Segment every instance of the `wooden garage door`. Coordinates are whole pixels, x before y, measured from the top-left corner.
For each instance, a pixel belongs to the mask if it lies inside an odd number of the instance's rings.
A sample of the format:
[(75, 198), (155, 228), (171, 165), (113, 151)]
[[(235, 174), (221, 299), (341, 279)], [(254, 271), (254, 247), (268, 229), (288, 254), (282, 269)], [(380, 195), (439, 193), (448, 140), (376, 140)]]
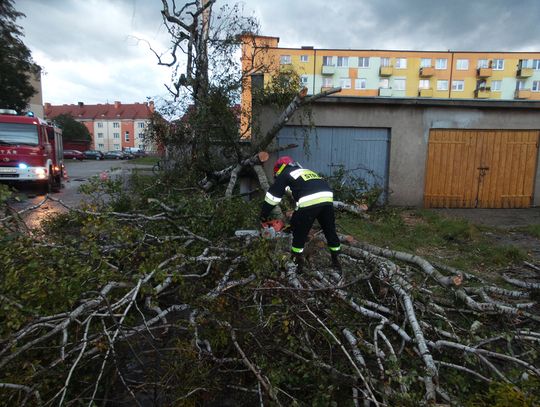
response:
[(531, 206), (536, 171), (539, 135), (539, 131), (460, 130), (431, 130), (429, 139), (424, 199), (424, 207), (475, 208), (525, 208)]

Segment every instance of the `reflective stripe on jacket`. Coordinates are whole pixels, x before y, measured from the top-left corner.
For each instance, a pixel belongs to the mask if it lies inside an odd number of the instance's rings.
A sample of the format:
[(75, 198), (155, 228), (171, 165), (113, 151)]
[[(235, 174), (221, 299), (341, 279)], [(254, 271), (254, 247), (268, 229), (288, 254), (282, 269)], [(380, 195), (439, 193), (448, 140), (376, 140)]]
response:
[(308, 169), (301, 168), (293, 165), (287, 165), (279, 174), (275, 179), (274, 183), (269, 189), (265, 196), (265, 198), (261, 212), (261, 218), (264, 219), (268, 217), (273, 207), (280, 203), (286, 190), (290, 188), (293, 198), (296, 203), (296, 209), (311, 207), (317, 205), (327, 205), (333, 203), (333, 194), (330, 187), (326, 181), (316, 173)]

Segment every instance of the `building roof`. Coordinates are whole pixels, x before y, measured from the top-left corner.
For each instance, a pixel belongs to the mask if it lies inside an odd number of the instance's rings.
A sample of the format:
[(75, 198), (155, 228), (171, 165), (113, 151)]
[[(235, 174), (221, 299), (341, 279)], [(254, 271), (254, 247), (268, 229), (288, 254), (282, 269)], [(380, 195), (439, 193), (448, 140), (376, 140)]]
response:
[(51, 119), (62, 114), (68, 114), (77, 120), (120, 120), (124, 119), (137, 120), (142, 120), (149, 119), (154, 111), (154, 105), (152, 101), (143, 103), (123, 104), (116, 100), (113, 104), (108, 104), (87, 105), (82, 102), (76, 104), (52, 105), (49, 103), (45, 103), (44, 110), (45, 118)]
[(455, 107), (495, 108), (540, 109), (540, 101), (512, 100), (495, 100), (491, 99), (487, 100), (465, 99), (418, 98), (410, 97), (369, 97), (347, 96), (335, 96), (331, 95), (316, 100), (315, 103), (355, 104), (390, 105), (405, 105), (428, 106)]

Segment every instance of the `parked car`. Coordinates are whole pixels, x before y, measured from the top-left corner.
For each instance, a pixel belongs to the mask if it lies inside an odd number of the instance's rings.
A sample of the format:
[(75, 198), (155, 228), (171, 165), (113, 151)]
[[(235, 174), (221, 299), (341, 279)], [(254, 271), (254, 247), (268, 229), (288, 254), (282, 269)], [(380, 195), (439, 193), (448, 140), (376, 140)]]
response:
[(123, 153), (122, 151), (109, 151), (104, 154), (104, 158), (107, 159), (117, 159), (115, 160), (125, 159), (127, 158)]
[(64, 154), (64, 159), (83, 160), (84, 160), (85, 156), (84, 155), (81, 151), (75, 150), (64, 150), (63, 156)]
[(147, 153), (143, 150), (139, 148), (133, 147), (125, 147), (123, 151), (132, 155), (134, 158), (143, 157), (147, 156)]
[(88, 151), (84, 151), (83, 153), (86, 159), (89, 159), (100, 160), (104, 158), (104, 154), (100, 151), (96, 150), (86, 150)]

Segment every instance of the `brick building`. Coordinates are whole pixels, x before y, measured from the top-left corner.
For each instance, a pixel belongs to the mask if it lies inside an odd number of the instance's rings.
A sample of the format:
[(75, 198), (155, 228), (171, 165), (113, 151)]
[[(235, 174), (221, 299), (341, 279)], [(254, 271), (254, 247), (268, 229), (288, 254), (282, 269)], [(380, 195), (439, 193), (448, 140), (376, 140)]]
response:
[(120, 150), (130, 147), (140, 148), (149, 151), (156, 150), (153, 146), (145, 145), (143, 135), (154, 111), (154, 102), (125, 104), (115, 100), (114, 104), (85, 105), (82, 101), (77, 104), (52, 105), (45, 102), (44, 109), (45, 119), (51, 119), (62, 114), (69, 114), (76, 120), (84, 124), (88, 129), (92, 138), (92, 144), (90, 148), (102, 151)]

